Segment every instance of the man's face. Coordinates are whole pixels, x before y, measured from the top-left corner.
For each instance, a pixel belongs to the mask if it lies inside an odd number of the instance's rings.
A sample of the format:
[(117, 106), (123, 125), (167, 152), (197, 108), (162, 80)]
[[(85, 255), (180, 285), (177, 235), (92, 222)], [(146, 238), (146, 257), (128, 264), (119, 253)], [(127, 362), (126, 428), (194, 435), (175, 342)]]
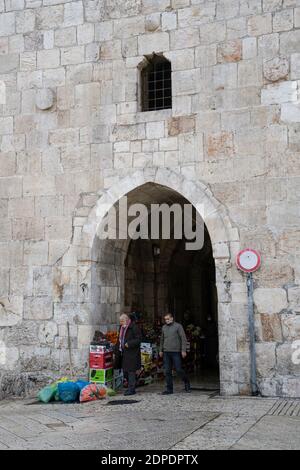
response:
[(169, 315), (165, 316), (165, 323), (168, 324), (172, 324), (173, 322), (173, 317)]

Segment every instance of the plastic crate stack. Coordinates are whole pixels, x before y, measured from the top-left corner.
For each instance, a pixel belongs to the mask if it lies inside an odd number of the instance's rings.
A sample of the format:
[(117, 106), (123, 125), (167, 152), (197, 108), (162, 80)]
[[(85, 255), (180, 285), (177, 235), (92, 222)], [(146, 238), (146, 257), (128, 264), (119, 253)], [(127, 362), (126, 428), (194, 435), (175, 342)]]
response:
[(89, 377), (90, 382), (102, 384), (110, 388), (114, 388), (114, 380), (113, 357), (113, 351), (111, 347), (106, 345), (90, 345), (90, 349), (89, 366), (90, 366)]

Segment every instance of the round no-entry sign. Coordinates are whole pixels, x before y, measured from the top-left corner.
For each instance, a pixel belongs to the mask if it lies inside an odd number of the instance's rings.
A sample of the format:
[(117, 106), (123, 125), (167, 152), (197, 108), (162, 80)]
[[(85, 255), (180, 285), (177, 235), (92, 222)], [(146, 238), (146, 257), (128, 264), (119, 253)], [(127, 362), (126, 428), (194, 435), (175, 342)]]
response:
[(259, 252), (255, 250), (251, 249), (246, 249), (238, 253), (236, 262), (239, 269), (247, 273), (252, 273), (256, 271), (260, 268), (261, 264), (261, 256)]

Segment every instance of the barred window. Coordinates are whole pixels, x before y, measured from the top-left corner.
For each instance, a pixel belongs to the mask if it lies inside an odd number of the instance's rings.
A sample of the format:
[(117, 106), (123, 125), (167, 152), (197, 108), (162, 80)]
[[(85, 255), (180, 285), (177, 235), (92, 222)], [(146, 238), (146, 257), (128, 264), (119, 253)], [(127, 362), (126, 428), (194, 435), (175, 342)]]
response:
[(155, 55), (150, 59), (148, 59), (148, 64), (142, 71), (142, 111), (150, 111), (168, 109), (172, 108), (172, 78), (171, 63), (165, 57)]

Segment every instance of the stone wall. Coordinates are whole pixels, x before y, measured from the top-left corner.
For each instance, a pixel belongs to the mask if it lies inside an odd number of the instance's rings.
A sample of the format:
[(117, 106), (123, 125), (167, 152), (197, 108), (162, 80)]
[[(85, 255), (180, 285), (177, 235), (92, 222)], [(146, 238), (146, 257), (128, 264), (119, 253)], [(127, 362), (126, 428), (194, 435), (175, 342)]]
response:
[[(0, 215), (0, 397), (13, 393), (23, 394), (68, 368), (66, 321), (70, 322), (74, 368), (83, 372), (87, 361), (86, 348), (95, 325), (100, 321), (93, 303), (91, 266), (92, 254), (81, 235), (99, 198), (117, 194), (122, 182), (132, 181), (131, 189), (151, 180), (172, 187), (177, 177), (182, 195), (188, 199), (191, 187), (209, 197), (227, 227), (230, 220), (229, 236), (220, 235), (219, 218), (208, 223), (216, 260), (228, 267), (220, 269), (217, 281), (220, 305), (220, 346), (223, 352), (221, 377), (223, 393), (249, 393), (249, 357), (245, 279), (234, 267), (234, 255), (240, 247), (252, 246), (262, 251), (263, 267), (255, 276), (256, 318), (259, 386), (264, 395), (300, 396), (300, 366), (292, 363), (293, 344), (300, 336), (300, 229), (299, 225), (300, 87), (300, 0), (88, 0), (71, 2), (63, 0), (0, 0)], [(145, 55), (162, 52), (171, 62), (173, 74), (173, 110), (141, 113), (139, 94), (139, 67)], [(99, 322), (104, 325), (114, 324), (118, 310), (109, 310), (110, 305), (122, 305), (121, 291), (107, 281), (103, 293), (108, 314)]]

